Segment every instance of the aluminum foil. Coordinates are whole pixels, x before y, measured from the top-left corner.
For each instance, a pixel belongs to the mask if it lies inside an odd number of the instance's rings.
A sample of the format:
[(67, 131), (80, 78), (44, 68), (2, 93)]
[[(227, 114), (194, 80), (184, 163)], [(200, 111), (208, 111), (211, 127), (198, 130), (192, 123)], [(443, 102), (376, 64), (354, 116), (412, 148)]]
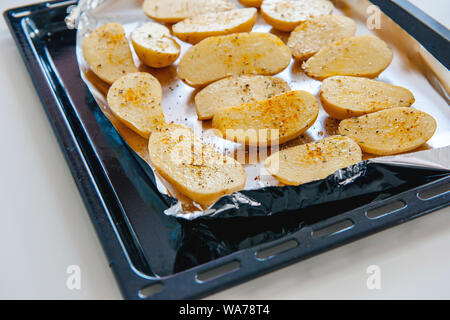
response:
[[(247, 180), (244, 190), (222, 198), (209, 208), (203, 208), (178, 192), (156, 172), (149, 162), (147, 140), (139, 136), (122, 124), (110, 111), (105, 98), (109, 86), (103, 82), (90, 70), (82, 55), (81, 46), (82, 41), (92, 30), (108, 22), (117, 22), (123, 25), (128, 36), (135, 28), (151, 20), (142, 12), (142, 0), (81, 0), (78, 6), (72, 10), (66, 21), (70, 28), (77, 28), (77, 55), (81, 76), (92, 93), (100, 108), (132, 149), (149, 164), (152, 169), (158, 189), (164, 195), (168, 196), (172, 205), (166, 210), (166, 214), (190, 220), (195, 218), (207, 216), (211, 217), (237, 215), (241, 212), (242, 216), (255, 215), (269, 215), (280, 212), (306, 207), (308, 202), (302, 194), (303, 186), (281, 186), (278, 181), (266, 172), (263, 165), (264, 158), (242, 163), (247, 173)], [(389, 83), (406, 87), (414, 93), (416, 101), (413, 107), (425, 111), (437, 119), (438, 127), (436, 133), (428, 143), (412, 153), (388, 157), (377, 157), (367, 154), (363, 155), (365, 162), (336, 172), (329, 177), (336, 187), (350, 185), (363, 175), (366, 169), (371, 163), (396, 165), (445, 170), (450, 169), (450, 109), (448, 105), (449, 71), (436, 60), (415, 40), (396, 24), (383, 14), (379, 14), (379, 29), (369, 30), (367, 22), (373, 12), (369, 1), (341, 0), (335, 2), (336, 8), (333, 13), (346, 15), (357, 22), (357, 34), (373, 33), (387, 42), (394, 52), (394, 60), (387, 70), (382, 73), (378, 79)], [(242, 146), (217, 137), (209, 131), (211, 125), (210, 121), (198, 121), (195, 109), (194, 97), (198, 90), (190, 87), (177, 78), (177, 62), (172, 66), (161, 69), (154, 69), (143, 66), (133, 51), (135, 62), (141, 71), (149, 72), (159, 79), (163, 88), (163, 99), (162, 104), (166, 120), (184, 124), (203, 136), (204, 140), (225, 154), (233, 156), (244, 151)], [(331, 118), (321, 109), (316, 123), (302, 136), (281, 146), (281, 149), (321, 139), (336, 134), (338, 121)], [(292, 60), (291, 64), (277, 76), (287, 81), (293, 90), (306, 90), (317, 97), (322, 82), (307, 77), (302, 71), (300, 63)], [(260, 16), (253, 31), (271, 32), (286, 41), (289, 34), (273, 30)], [(177, 40), (182, 49), (181, 56), (189, 49), (190, 45)], [(341, 192), (336, 192), (333, 197), (343, 196)], [(271, 201), (260, 201), (267, 198)], [(238, 8), (242, 6), (236, 1)]]

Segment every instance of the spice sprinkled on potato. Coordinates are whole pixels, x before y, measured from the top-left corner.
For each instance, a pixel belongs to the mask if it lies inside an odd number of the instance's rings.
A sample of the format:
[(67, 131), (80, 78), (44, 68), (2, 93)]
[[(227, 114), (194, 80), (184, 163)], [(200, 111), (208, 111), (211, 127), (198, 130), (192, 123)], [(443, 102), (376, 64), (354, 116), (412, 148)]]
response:
[(334, 172), (338, 170), (360, 162), (362, 159), (362, 153), (360, 148), (356, 142), (349, 138), (342, 136), (332, 136), (327, 138), (314, 142), (297, 146), (280, 151), (272, 155), (266, 159), (265, 164), (266, 169), (281, 182), (288, 185), (297, 185), (325, 178)]
[(239, 9), (222, 12), (209, 13), (192, 17), (179, 22), (172, 27), (173, 33), (181, 40), (188, 43), (195, 44), (208, 37), (215, 36), (225, 35), (242, 32), (250, 32), (255, 24), (257, 17), (257, 10), (253, 8), (248, 8), (244, 9)]
[(92, 71), (101, 79), (110, 85), (119, 78), (126, 74), (139, 71), (134, 64), (129, 44), (123, 26), (117, 23), (108, 23), (94, 30), (89, 36), (85, 38), (82, 44), (82, 50), (84, 58)]
[(226, 78), (213, 83), (201, 90), (195, 97), (195, 101), (198, 117), (199, 119), (203, 120), (212, 118), (217, 108), (222, 107), (234, 106), (246, 103), (269, 99), (277, 95), (291, 90), (288, 84), (283, 80), (277, 77), (254, 75), (244, 75)]
[(168, 23), (175, 23), (190, 17), (210, 12), (220, 12), (235, 9), (236, 7), (234, 4), (227, 0), (145, 0), (143, 4), (143, 9), (145, 14), (156, 21)]
[(154, 132), (151, 136), (149, 142), (149, 149), (150, 159), (159, 174), (176, 187), (176, 189), (196, 202), (204, 206), (206, 206), (218, 200), (221, 196), (235, 192), (244, 188), (246, 178), (246, 174), (241, 164), (232, 158), (224, 156), (220, 153), (216, 152), (213, 147), (203, 143), (191, 130), (181, 125), (173, 124), (168, 124), (160, 130)]
[(236, 75), (251, 74), (272, 75), (280, 72), (288, 66), (291, 60), (291, 54), (287, 46), (277, 36), (267, 33), (252, 32), (250, 33), (241, 33), (223, 36), (211, 37), (203, 40), (188, 50), (181, 59), (178, 68), (178, 74), (180, 78), (192, 86), (201, 86), (226, 77)]
[(371, 80), (366, 78), (342, 76), (336, 76), (325, 79), (322, 84), (319, 95), (324, 109), (330, 116), (336, 119), (343, 119), (355, 117), (389, 108), (400, 107), (410, 107), (415, 101), (413, 94), (405, 88), (378, 81)]
[(238, 106), (224, 107), (217, 109), (213, 119), (212, 126), (220, 131), (225, 139), (234, 141), (248, 145), (261, 146), (277, 144), (281, 144), (297, 137), (303, 133), (314, 124), (317, 118), (319, 110), (319, 104), (313, 95), (305, 91), (293, 91), (281, 94), (270, 99), (243, 104)]
[(347, 119), (342, 121), (339, 126), (339, 133), (349, 137), (356, 141), (365, 152), (377, 155), (391, 155), (414, 150), (427, 142), (432, 137), (436, 130), (436, 121), (433, 117), (426, 113), (415, 109), (404, 107), (399, 107), (380, 111), (356, 118)]
[(131, 129), (143, 137), (147, 139), (154, 130), (164, 124), (165, 120), (161, 105), (162, 95), (162, 89), (158, 80), (149, 73), (139, 72), (126, 75), (117, 80), (109, 89), (107, 97), (108, 104), (115, 116)]
[(339, 40), (322, 48), (316, 54), (303, 63), (303, 68), (307, 75), (316, 79), (322, 80), (328, 77), (339, 75), (354, 76), (373, 78), (377, 77), (381, 72), (387, 68), (393, 59), (393, 55), (392, 51), (385, 42), (377, 37), (370, 35), (362, 35)]
[(173, 64), (180, 54), (180, 46), (172, 37), (168, 28), (160, 24), (152, 22), (149, 22), (133, 31), (131, 35), (132, 43), (136, 53), (141, 61), (147, 66), (155, 68), (162, 68)]
[(318, 16), (329, 15), (332, 13), (334, 6), (330, 1), (326, 0), (264, 0), (261, 6), (261, 13), (265, 21), (276, 29), (282, 31), (288, 32), (293, 30), (302, 22)]

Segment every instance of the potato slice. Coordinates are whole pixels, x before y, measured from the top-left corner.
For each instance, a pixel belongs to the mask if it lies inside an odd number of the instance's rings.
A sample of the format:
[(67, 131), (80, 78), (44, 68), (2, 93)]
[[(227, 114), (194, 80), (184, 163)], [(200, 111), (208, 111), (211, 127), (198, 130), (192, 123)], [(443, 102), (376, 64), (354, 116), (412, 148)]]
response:
[(436, 130), (436, 122), (433, 117), (424, 112), (410, 108), (403, 107), (387, 109), (356, 118), (347, 119), (342, 121), (339, 126), (339, 133), (347, 136), (355, 140), (365, 152), (377, 155), (391, 155), (406, 152), (417, 148), (427, 142), (433, 135)]
[(324, 16), (319, 16), (303, 22), (291, 33), (287, 44), (296, 60), (302, 61), (307, 59), (316, 53), (323, 47), (343, 38), (354, 36), (356, 29), (356, 23), (351, 19), (347, 17), (338, 15), (326, 15)]
[(149, 73), (139, 72), (126, 75), (119, 79), (110, 87), (107, 97), (108, 105), (116, 117), (131, 129), (144, 138), (148, 138), (153, 130), (162, 126), (165, 120), (161, 105), (162, 95), (162, 89), (158, 80)]
[(235, 106), (246, 103), (269, 99), (276, 95), (286, 92), (291, 91), (289, 85), (283, 80), (279, 78), (269, 76), (251, 75), (243, 75), (223, 79), (209, 85), (199, 92), (195, 97), (195, 101), (198, 118), (201, 120), (211, 119), (217, 108), (222, 107)]
[(356, 142), (349, 138), (342, 136), (333, 136), (311, 143), (300, 145), (277, 152), (266, 159), (265, 166), (269, 173), (277, 178), (278, 180), (287, 185), (298, 185), (325, 178), (336, 171), (347, 167), (362, 161), (362, 153), (360, 148)]
[(324, 109), (330, 116), (336, 119), (343, 119), (360, 116), (366, 114), (389, 108), (400, 107), (410, 107), (415, 101), (413, 94), (408, 90), (402, 87), (393, 85), (386, 83), (365, 78), (342, 76), (336, 76), (325, 79), (322, 84), (319, 95)]
[(252, 7), (259, 8), (261, 5), (263, 1), (264, 0), (239, 0), (239, 2), (243, 5), (248, 7)]
[(180, 54), (180, 45), (171, 37), (170, 30), (166, 27), (158, 23), (150, 22), (134, 30), (131, 34), (131, 40), (136, 53), (142, 62), (149, 67), (158, 68), (166, 67), (174, 63)]
[(303, 133), (314, 124), (317, 118), (319, 110), (319, 105), (313, 95), (305, 91), (292, 91), (274, 97), (270, 99), (243, 104), (238, 106), (224, 107), (219, 108), (214, 115), (212, 123), (212, 127), (219, 130), (224, 138), (230, 140), (238, 142), (242, 144), (263, 146), (277, 144), (281, 144), (297, 137)]
[(218, 12), (230, 10), (237, 8), (234, 4), (227, 0), (150, 0), (145, 0), (143, 4), (143, 9), (145, 14), (156, 21), (168, 23), (175, 23), (190, 17), (210, 12)]
[(171, 124), (159, 131), (155, 131), (151, 136), (149, 142), (149, 153), (151, 162), (159, 174), (170, 183), (179, 191), (196, 202), (204, 206), (208, 205), (218, 200), (221, 196), (235, 192), (244, 188), (246, 179), (246, 174), (241, 164), (232, 158), (223, 155), (215, 151), (212, 147), (205, 144), (189, 129), (181, 125)]
[(332, 13), (334, 6), (330, 1), (326, 0), (264, 0), (261, 6), (261, 13), (265, 21), (277, 30), (289, 32), (293, 30), (302, 22), (318, 16), (327, 15)]
[(340, 75), (357, 76), (373, 78), (378, 76), (383, 70), (387, 68), (393, 59), (393, 55), (392, 51), (385, 42), (377, 37), (370, 35), (363, 35), (342, 39), (324, 47), (316, 54), (303, 63), (303, 68), (308, 76), (321, 80), (331, 76)]
[(173, 26), (172, 30), (175, 36), (176, 36), (181, 40), (188, 43), (195, 44), (208, 37), (232, 34), (232, 33), (247, 32), (251, 31), (257, 19), (257, 10), (254, 8), (246, 8), (244, 9), (239, 9), (222, 12), (209, 13), (192, 17), (179, 22)]
[(178, 68), (178, 74), (180, 78), (192, 86), (201, 86), (228, 76), (244, 74), (251, 74), (272, 75), (278, 73), (287, 67), (291, 60), (291, 53), (285, 44), (276, 36), (268, 33), (251, 32), (207, 38), (190, 48), (181, 59)]
[(111, 84), (125, 74), (137, 72), (138, 70), (134, 64), (131, 51), (123, 26), (117, 23), (108, 23), (94, 30), (89, 36), (85, 38), (82, 44), (82, 50), (84, 58), (92, 71), (101, 79), (109, 84)]

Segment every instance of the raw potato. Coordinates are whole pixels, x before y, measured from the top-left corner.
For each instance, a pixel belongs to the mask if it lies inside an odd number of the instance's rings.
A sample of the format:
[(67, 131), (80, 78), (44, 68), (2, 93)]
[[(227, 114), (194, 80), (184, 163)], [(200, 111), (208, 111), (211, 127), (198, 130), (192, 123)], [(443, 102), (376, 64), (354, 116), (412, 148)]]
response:
[(92, 71), (101, 79), (109, 84), (111, 84), (124, 75), (130, 73), (139, 71), (134, 64), (131, 51), (123, 26), (117, 23), (108, 23), (94, 30), (89, 36), (85, 38), (82, 44), (82, 50), (84, 58)]
[(387, 68), (393, 59), (393, 55), (392, 51), (383, 40), (371, 35), (362, 35), (339, 40), (319, 50), (319, 52), (303, 63), (303, 68), (308, 76), (321, 80), (333, 76), (338, 75), (357, 76), (373, 78), (377, 77), (383, 70)]
[(190, 17), (210, 12), (218, 12), (230, 10), (237, 8), (234, 4), (227, 0), (145, 0), (143, 4), (143, 9), (145, 14), (156, 21), (168, 23), (175, 23)]
[(259, 8), (261, 5), (263, 1), (264, 0), (239, 0), (239, 1), (242, 5), (250, 7), (254, 7)]
[(410, 108), (404, 107), (399, 107), (380, 111), (356, 118), (347, 119), (342, 121), (339, 126), (339, 133), (348, 136), (357, 142), (364, 152), (379, 155), (391, 155), (405, 152), (416, 149), (428, 141), (433, 135), (436, 130), (436, 122), (433, 117), (424, 112)]
[(190, 48), (181, 59), (178, 68), (178, 74), (181, 79), (192, 86), (201, 86), (228, 76), (244, 74), (251, 74), (272, 75), (278, 73), (286, 68), (289, 64), (291, 60), (291, 53), (285, 44), (277, 36), (267, 33), (252, 32), (207, 38)]
[(201, 120), (211, 119), (217, 108), (222, 107), (235, 106), (246, 103), (269, 99), (276, 95), (286, 92), (291, 91), (289, 85), (283, 80), (279, 78), (269, 76), (251, 75), (243, 75), (223, 79), (209, 85), (199, 92), (195, 97), (195, 101), (198, 118)]
[(116, 81), (111, 87), (108, 92), (107, 98), (108, 104), (115, 116), (131, 129), (144, 138), (148, 138), (152, 132), (164, 124), (164, 114), (161, 106), (162, 94), (162, 89), (158, 80), (149, 73), (139, 72), (126, 75)]
[(174, 63), (180, 54), (180, 45), (171, 37), (170, 30), (166, 27), (160, 24), (152, 22), (148, 22), (131, 33), (131, 40), (136, 53), (141, 61), (146, 65), (150, 67), (159, 68), (166, 67)]
[(221, 196), (235, 192), (244, 188), (246, 179), (246, 174), (241, 164), (232, 158), (224, 156), (220, 153), (216, 152), (212, 147), (205, 144), (189, 129), (181, 125), (174, 124), (170, 124), (159, 131), (155, 131), (151, 136), (149, 142), (149, 153), (151, 162), (159, 174), (172, 184), (179, 191), (201, 205), (206, 206), (218, 200)]
[(339, 119), (343, 119), (355, 117), (389, 108), (400, 107), (410, 107), (415, 101), (413, 94), (408, 90), (402, 87), (393, 85), (386, 83), (365, 78), (342, 76), (335, 76), (324, 80), (321, 87), (319, 95), (324, 109), (332, 118)]
[(317, 118), (319, 110), (319, 105), (314, 96), (305, 91), (292, 91), (274, 97), (270, 99), (243, 104), (238, 106), (224, 107), (219, 108), (214, 115), (212, 123), (213, 128), (219, 130), (224, 138), (233, 141), (243, 144), (257, 146), (264, 146), (268, 145), (281, 144), (297, 137), (303, 133), (314, 124)]
[(326, 0), (264, 0), (261, 6), (261, 13), (265, 21), (277, 30), (289, 32), (293, 30), (302, 22), (318, 16), (329, 15), (332, 13), (334, 6), (330, 1)]
[(336, 171), (347, 167), (362, 161), (362, 153), (360, 148), (356, 142), (349, 138), (342, 136), (333, 136), (311, 143), (300, 145), (277, 152), (266, 159), (265, 164), (266, 169), (281, 182), (287, 185), (298, 185), (325, 178)]
[(343, 38), (354, 36), (356, 29), (356, 23), (351, 19), (347, 17), (338, 15), (326, 15), (324, 16), (319, 16), (303, 22), (291, 33), (287, 44), (296, 60), (302, 61), (307, 59), (316, 53), (323, 47)]
[(188, 43), (195, 44), (208, 37), (224, 35), (235, 33), (251, 31), (257, 19), (257, 10), (254, 8), (247, 8), (243, 9), (239, 9), (222, 12), (209, 13), (192, 17), (179, 22), (173, 26), (172, 30), (175, 36), (176, 36), (181, 40)]

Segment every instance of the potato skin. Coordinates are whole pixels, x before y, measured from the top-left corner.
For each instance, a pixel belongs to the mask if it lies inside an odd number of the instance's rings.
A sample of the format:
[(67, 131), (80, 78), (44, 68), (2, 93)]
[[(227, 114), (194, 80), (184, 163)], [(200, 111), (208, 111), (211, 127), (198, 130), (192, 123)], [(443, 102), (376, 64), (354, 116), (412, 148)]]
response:
[(336, 76), (325, 79), (322, 84), (319, 94), (320, 100), (325, 111), (333, 118), (342, 120), (348, 118), (355, 117), (389, 108), (400, 107), (410, 107), (415, 101), (414, 96), (409, 90), (399, 86), (395, 86), (390, 84), (365, 78), (342, 76)]
[(222, 12), (209, 13), (192, 17), (179, 22), (172, 27), (173, 34), (184, 42), (195, 44), (206, 38), (213, 36), (217, 36), (243, 32), (250, 32), (255, 24), (257, 17), (257, 10), (253, 8), (247, 8), (245, 9), (239, 9)]
[(143, 10), (146, 15), (156, 21), (167, 23), (176, 23), (187, 18), (210, 12), (218, 12), (230, 10), (237, 8), (234, 4), (227, 0), (145, 0), (143, 4)]
[(326, 0), (264, 0), (261, 5), (261, 14), (265, 21), (274, 28), (281, 31), (288, 32), (293, 30), (302, 22), (318, 16), (327, 15), (332, 13), (334, 6), (330, 1)]
[(171, 65), (176, 61), (180, 54), (180, 45), (171, 37), (170, 30), (166, 27), (157, 23), (150, 22), (136, 29), (131, 35), (131, 41), (136, 53), (141, 61), (147, 66), (155, 68), (162, 68)]
[(92, 71), (101, 79), (107, 83), (111, 84), (124, 75), (130, 73), (139, 71), (134, 64), (131, 51), (125, 33), (123, 26), (117, 23), (107, 23), (94, 30), (89, 36), (85, 38), (82, 44), (82, 50), (84, 58)]
[(349, 76), (355, 76), (373, 78), (377, 77), (380, 73), (388, 67), (393, 58), (393, 52), (383, 40), (371, 35), (362, 35), (343, 39), (335, 42), (322, 48), (313, 56), (303, 63), (302, 67), (307, 75), (318, 80), (322, 80), (329, 77), (338, 75)]
[(162, 89), (158, 80), (149, 73), (138, 72), (123, 76), (113, 83), (108, 92), (107, 99), (109, 107), (115, 116), (128, 127), (144, 138), (148, 138), (152, 132), (163, 125), (165, 120), (161, 105), (162, 95)]
[(237, 106), (219, 108), (214, 115), (212, 123), (212, 127), (220, 131), (223, 138), (243, 144), (255, 146), (263, 146), (281, 144), (299, 136), (312, 126), (318, 117), (319, 109), (318, 103), (314, 96), (305, 91), (291, 91), (274, 97), (270, 99), (248, 103)]
[(202, 142), (191, 130), (184, 126), (176, 124), (168, 124), (160, 130), (153, 132), (149, 140), (149, 153), (151, 162), (159, 174), (176, 188), (180, 192), (203, 206), (207, 206), (218, 200), (221, 196), (235, 192), (244, 188), (246, 180), (246, 174), (241, 164), (232, 158), (224, 156), (220, 153), (216, 152), (212, 147), (202, 143)]
[(433, 117), (426, 113), (412, 108), (402, 107), (397, 108), (387, 109), (355, 118), (345, 119), (339, 125), (339, 133), (349, 137), (356, 141), (364, 152), (377, 155), (391, 155), (405, 152), (413, 150), (424, 144), (432, 137), (436, 130), (436, 121)]
[(362, 161), (362, 152), (357, 143), (348, 137), (340, 136), (332, 136), (321, 140), (306, 144), (300, 145), (277, 152), (266, 159), (265, 166), (269, 173), (275, 177), (281, 182), (287, 185), (298, 185), (325, 178), (336, 171)]
[(294, 58), (299, 61), (306, 60), (315, 54), (323, 47), (343, 38), (354, 36), (356, 31), (356, 23), (351, 19), (347, 17), (338, 15), (326, 15), (322, 16), (318, 16), (300, 23), (290, 35), (287, 45), (290, 49)]
[(138, 28), (131, 33), (131, 42), (133, 45), (134, 50), (141, 61), (147, 66), (154, 68), (163, 68), (171, 65), (179, 58), (181, 47), (172, 37), (168, 28), (156, 22), (149, 22)]
[(243, 5), (248, 7), (252, 7), (259, 8), (261, 5), (263, 1), (264, 0), (239, 0), (239, 2)]
[(253, 75), (244, 75), (226, 78), (210, 84), (195, 95), (195, 101), (198, 118), (201, 120), (211, 119), (218, 108), (238, 105), (246, 103), (269, 99), (276, 95), (291, 91), (289, 85), (283, 80), (279, 78), (269, 76)]
[(208, 38), (203, 40), (188, 50), (181, 59), (178, 68), (178, 76), (188, 84), (195, 87), (205, 85), (212, 82), (229, 76), (247, 74), (251, 74), (272, 75), (280, 72), (288, 66), (291, 60), (291, 53), (285, 44), (276, 36), (268, 33), (250, 32)]

